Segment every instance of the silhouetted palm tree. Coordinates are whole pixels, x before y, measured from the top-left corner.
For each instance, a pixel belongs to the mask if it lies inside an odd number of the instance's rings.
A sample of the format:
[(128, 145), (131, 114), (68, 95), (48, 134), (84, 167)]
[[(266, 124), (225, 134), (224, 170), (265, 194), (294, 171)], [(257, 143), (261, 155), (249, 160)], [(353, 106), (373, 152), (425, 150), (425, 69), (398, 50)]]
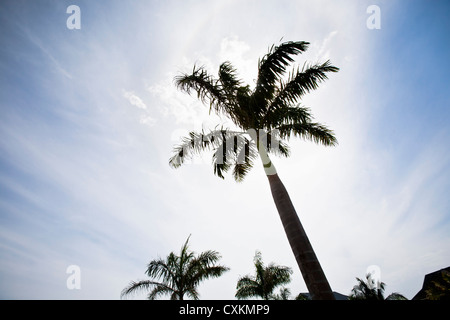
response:
[(407, 300), (407, 298), (402, 295), (398, 293), (393, 293), (385, 298), (384, 293), (386, 284), (382, 282), (375, 283), (375, 281), (371, 278), (371, 274), (366, 274), (366, 281), (357, 278), (358, 284), (354, 286), (349, 297), (349, 300)]
[[(292, 272), (291, 268), (283, 266), (279, 266), (272, 263), (267, 266), (264, 266), (260, 252), (256, 252), (254, 259), (255, 272), (254, 276), (247, 275), (239, 279), (237, 283), (237, 290), (235, 297), (239, 299), (245, 299), (253, 297), (259, 297), (266, 300), (277, 298), (273, 293), (276, 287), (277, 287), (290, 282), (290, 276)], [(287, 290), (285, 294), (290, 293)], [(283, 295), (283, 290), (281, 292)]]
[(292, 57), (305, 51), (310, 43), (301, 41), (300, 42), (286, 42), (272, 48), (258, 63), (258, 75), (255, 88), (243, 84), (230, 62), (225, 62), (220, 65), (217, 79), (213, 78), (203, 67), (194, 66), (192, 74), (184, 74), (175, 78), (178, 88), (188, 93), (195, 92), (198, 98), (218, 114), (228, 117), (237, 126), (236, 130), (222, 128), (204, 132), (190, 132), (174, 150), (174, 154), (169, 163), (172, 167), (177, 168), (194, 155), (206, 150), (213, 150), (213, 165), (215, 174), (222, 178), (231, 168), (235, 181), (241, 181), (251, 168), (255, 159), (259, 157), (262, 161), (270, 186), (273, 197), (289, 242), (308, 289), (313, 299), (334, 299), (331, 289), (288, 194), (270, 158), (269, 153), (288, 157), (291, 152), (285, 140), (295, 136), (328, 146), (333, 146), (338, 144), (333, 132), (326, 127), (314, 121), (309, 109), (296, 104), (305, 94), (317, 88), (319, 83), (327, 79), (327, 73), (340, 70), (329, 62), (312, 65), (303, 64), (303, 68), (294, 69), (287, 80), (282, 79), (286, 72), (286, 67), (294, 61)]
[(291, 295), (291, 293), (290, 289), (283, 287), (282, 287), (279, 294), (273, 294), (271, 297), (271, 299), (276, 300), (289, 300)]
[(221, 258), (218, 253), (210, 250), (203, 252), (196, 256), (194, 252), (188, 250), (189, 237), (182, 247), (179, 256), (171, 252), (166, 259), (160, 259), (152, 260), (148, 265), (146, 273), (149, 277), (159, 281), (145, 280), (136, 282), (132, 281), (121, 293), (121, 297), (127, 296), (141, 290), (151, 290), (147, 298), (153, 300), (162, 295), (170, 295), (170, 300), (183, 300), (185, 295), (193, 299), (199, 299), (197, 288), (201, 281), (208, 279), (221, 276), (225, 271), (229, 270), (227, 267), (215, 264)]

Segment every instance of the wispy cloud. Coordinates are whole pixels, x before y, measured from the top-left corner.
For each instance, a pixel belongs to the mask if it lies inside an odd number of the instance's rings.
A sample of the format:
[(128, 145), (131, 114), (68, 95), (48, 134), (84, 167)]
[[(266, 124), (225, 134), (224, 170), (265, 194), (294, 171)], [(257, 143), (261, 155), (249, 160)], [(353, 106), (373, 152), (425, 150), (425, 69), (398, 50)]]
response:
[(68, 72), (52, 54), (48, 48), (43, 44), (40, 38), (35, 35), (33, 35), (31, 31), (25, 28), (22, 28), (25, 32), (31, 42), (37, 46), (41, 51), (50, 61), (54, 69), (60, 74), (69, 79), (73, 79), (73, 78), (72, 74)]
[(143, 102), (141, 98), (137, 96), (134, 92), (130, 91), (127, 91), (123, 90), (123, 97), (125, 97), (129, 102), (131, 104), (139, 108), (146, 110), (147, 108), (146, 104)]
[(134, 92), (130, 91), (123, 90), (123, 97), (127, 99), (130, 104), (142, 110), (143, 110), (144, 114), (141, 115), (139, 120), (141, 124), (143, 124), (151, 126), (155, 125), (156, 121), (149, 113), (148, 107), (147, 106), (140, 97), (135, 94)]
[(313, 62), (320, 61), (325, 61), (331, 59), (330, 49), (331, 48), (330, 43), (330, 42), (338, 33), (337, 29), (329, 33), (322, 41), (319, 46), (316, 42), (312, 45), (315, 50), (316, 48), (317, 52), (316, 57)]

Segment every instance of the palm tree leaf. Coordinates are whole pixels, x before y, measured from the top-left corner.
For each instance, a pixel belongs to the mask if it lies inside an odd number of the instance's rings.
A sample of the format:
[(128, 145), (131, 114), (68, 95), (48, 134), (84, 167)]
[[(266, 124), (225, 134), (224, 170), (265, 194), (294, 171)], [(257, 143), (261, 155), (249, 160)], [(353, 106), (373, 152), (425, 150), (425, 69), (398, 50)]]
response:
[(212, 130), (208, 133), (191, 131), (187, 136), (182, 138), (181, 143), (177, 146), (174, 147), (174, 154), (169, 160), (169, 165), (174, 168), (180, 167), (186, 160), (190, 160), (194, 156), (199, 154), (204, 151), (208, 151), (212, 149), (217, 148), (222, 144), (224, 137), (226, 138), (231, 136), (231, 133), (227, 129), (223, 129), (217, 130)]
[(283, 287), (282, 287), (279, 294), (271, 294), (269, 297), (270, 300), (289, 300), (291, 293), (290, 289)]
[(275, 86), (278, 79), (285, 73), (287, 65), (294, 61), (293, 56), (306, 51), (309, 44), (308, 42), (301, 41), (297, 42), (285, 42), (278, 46), (272, 46), (269, 51), (258, 63), (258, 76), (254, 95), (259, 103), (264, 102), (271, 99), (273, 94), (275, 91)]
[(275, 129), (273, 130), (267, 134), (267, 139), (266, 148), (268, 153), (270, 153), (275, 154), (280, 156), (289, 157), (290, 153), (290, 149), (288, 145), (281, 139), (279, 137), (279, 130)]
[(238, 149), (236, 151), (236, 157), (234, 166), (233, 171), (233, 176), (235, 181), (239, 182), (243, 181), (243, 180), (246, 175), (251, 169), (253, 166), (253, 160), (257, 157), (257, 153), (255, 143), (245, 137), (243, 137), (241, 141), (243, 143), (240, 145), (238, 145)]
[(186, 289), (185, 294), (194, 300), (199, 300), (199, 294), (196, 288), (194, 286), (192, 287), (188, 287), (190, 288)]
[(239, 88), (242, 81), (238, 79), (236, 74), (236, 70), (232, 65), (230, 62), (226, 61), (220, 65), (218, 75), (219, 75), (219, 79), (223, 89), (230, 96), (235, 94)]
[(208, 267), (218, 261), (221, 257), (219, 253), (213, 250), (208, 250), (203, 252), (195, 259), (203, 266)]
[(213, 265), (209, 266), (197, 266), (191, 270), (195, 271), (193, 272), (191, 277), (189, 277), (189, 283), (194, 287), (204, 280), (220, 277), (222, 274), (229, 270), (229, 268), (221, 265)]
[(173, 291), (170, 297), (170, 300), (181, 300), (183, 295), (184, 294), (178, 291)]
[(279, 134), (282, 139), (289, 139), (291, 135), (297, 136), (302, 138), (306, 140), (310, 140), (316, 143), (320, 143), (326, 146), (333, 146), (337, 144), (337, 140), (334, 135), (334, 132), (323, 125), (316, 123), (306, 122), (308, 123), (299, 123), (285, 124), (278, 127)]
[(227, 114), (230, 112), (226, 112), (228, 109), (226, 98), (222, 89), (218, 81), (208, 74), (204, 67), (200, 67), (194, 66), (192, 74), (185, 74), (175, 77), (175, 85), (182, 91), (186, 91), (189, 95), (193, 91), (197, 93), (197, 97), (202, 103), (210, 105), (210, 111), (213, 107), (217, 113), (224, 112)]
[(252, 297), (263, 297), (263, 294), (262, 289), (259, 283), (251, 277), (247, 275), (238, 279), (237, 285), (236, 289), (237, 289), (235, 296), (238, 299), (246, 299)]
[(241, 178), (252, 168), (252, 159), (256, 158), (256, 153), (251, 145), (251, 141), (245, 137), (243, 132), (236, 132), (221, 128), (220, 130), (211, 130), (208, 134), (195, 132), (190, 132), (187, 137), (182, 138), (182, 143), (174, 148), (174, 155), (169, 159), (169, 163), (173, 168), (177, 168), (183, 164), (187, 159), (191, 159), (194, 155), (199, 154), (203, 151), (214, 149), (212, 160), (214, 171), (220, 178), (224, 178), (224, 174), (230, 169), (233, 164), (235, 165), (235, 171), (241, 170), (235, 173), (235, 178)]
[(302, 69), (297, 69), (297, 71), (293, 72), (286, 83), (281, 82), (280, 87), (277, 91), (276, 96), (268, 109), (277, 109), (287, 106), (285, 105), (296, 103), (300, 97), (309, 92), (318, 88), (318, 84), (328, 79), (327, 74), (329, 72), (338, 72), (340, 68), (334, 67), (328, 59), (325, 63), (310, 66), (304, 65)]
[(146, 291), (153, 287), (153, 286), (160, 287), (164, 288), (169, 291), (173, 289), (161, 283), (153, 281), (147, 280), (141, 280), (143, 281), (134, 282), (136, 281), (131, 281), (129, 285), (121, 291), (121, 298), (125, 297), (138, 292), (141, 291)]
[(245, 133), (228, 131), (229, 132), (222, 132), (222, 137), (218, 140), (222, 141), (215, 150), (212, 161), (214, 169), (214, 173), (221, 178), (224, 178), (224, 174), (233, 166), (233, 176), (236, 181), (242, 181), (245, 176), (253, 166), (253, 161), (257, 156), (257, 152), (254, 143), (245, 136)]
[(193, 131), (188, 134), (188, 137), (183, 137), (180, 145), (174, 147), (174, 154), (169, 160), (169, 165), (174, 168), (178, 168), (180, 166), (184, 163), (186, 159), (191, 159), (193, 155), (197, 154), (204, 150), (208, 150), (210, 146), (209, 147), (210, 142), (203, 133), (198, 133)]
[(243, 181), (245, 177), (251, 169), (252, 168), (252, 164), (250, 163), (236, 163), (233, 168), (233, 173), (232, 171), (233, 177), (236, 182), (241, 182)]
[(270, 277), (274, 287), (278, 286), (279, 285), (285, 284), (290, 282), (290, 277), (293, 273), (291, 268), (284, 266), (274, 265), (276, 264), (270, 263), (265, 270), (265, 273)]
[(183, 74), (179, 76), (175, 77), (175, 83), (179, 89), (188, 93), (189, 95), (193, 91), (197, 92), (197, 96), (202, 102), (213, 101), (213, 102), (220, 101), (222, 97), (220, 88), (212, 76), (208, 74), (204, 67), (198, 67), (194, 65), (193, 69), (192, 74)]
[(161, 259), (157, 259), (153, 260), (148, 264), (146, 272), (147, 276), (157, 279), (161, 279), (163, 283), (171, 287), (175, 287), (176, 271), (176, 267), (178, 263), (178, 257), (172, 252), (167, 256), (166, 260)]
[(158, 298), (158, 296), (163, 295), (169, 294), (173, 295), (178, 293), (171, 288), (170, 288), (163, 285), (158, 285), (153, 288), (153, 290), (148, 294), (147, 298), (150, 300), (154, 300)]
[(230, 137), (224, 132), (223, 132), (220, 139), (221, 142), (214, 153), (213, 152), (212, 161), (214, 170), (214, 174), (223, 179), (224, 179), (224, 173), (228, 171), (231, 166), (230, 159), (229, 155), (231, 151), (229, 146), (233, 147), (234, 137)]
[(266, 126), (271, 128), (275, 128), (283, 124), (311, 122), (312, 116), (309, 108), (299, 106), (298, 104), (296, 107), (292, 107), (285, 105), (287, 106), (277, 108), (273, 108), (269, 109), (264, 118), (263, 122)]

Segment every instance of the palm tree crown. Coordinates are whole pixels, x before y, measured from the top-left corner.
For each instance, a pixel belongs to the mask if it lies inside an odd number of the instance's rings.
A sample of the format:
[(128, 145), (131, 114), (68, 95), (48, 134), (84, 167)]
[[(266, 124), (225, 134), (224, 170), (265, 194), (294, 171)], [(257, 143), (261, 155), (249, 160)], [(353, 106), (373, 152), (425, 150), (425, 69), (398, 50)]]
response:
[[(309, 65), (305, 63), (302, 68), (293, 69), (287, 80), (283, 79), (288, 65), (295, 60), (291, 57), (307, 50), (309, 43), (304, 41), (297, 42), (285, 42), (277, 46), (272, 46), (267, 54), (258, 62), (258, 75), (255, 87), (252, 89), (238, 78), (236, 71), (230, 62), (225, 62), (220, 65), (217, 78), (212, 77), (203, 67), (194, 66), (191, 74), (184, 74), (174, 78), (178, 88), (190, 94), (195, 91), (198, 98), (218, 114), (223, 115), (231, 119), (238, 129), (234, 131), (226, 128), (215, 129), (208, 132), (190, 132), (174, 150), (174, 154), (168, 163), (173, 167), (179, 167), (187, 159), (204, 150), (214, 150), (213, 159), (214, 173), (224, 179), (224, 173), (233, 168), (233, 175), (236, 181), (241, 181), (251, 168), (258, 153), (273, 153), (289, 157), (290, 151), (285, 141), (292, 136), (296, 136), (329, 146), (336, 145), (337, 141), (332, 131), (326, 127), (313, 121), (309, 108), (300, 106), (298, 102), (303, 95), (317, 88), (319, 83), (327, 79), (327, 73), (340, 70), (328, 61), (320, 64)], [(268, 157), (262, 157), (265, 167), (270, 167), (271, 163)]]
[(160, 281), (146, 280), (136, 282), (132, 281), (122, 292), (121, 297), (127, 296), (140, 290), (151, 290), (147, 298), (153, 300), (162, 295), (170, 295), (170, 300), (183, 300), (185, 295), (195, 300), (199, 298), (199, 294), (197, 290), (198, 285), (204, 280), (220, 276), (230, 268), (216, 264), (220, 258), (218, 252), (210, 250), (203, 252), (196, 256), (194, 252), (190, 251), (188, 245), (189, 237), (181, 249), (180, 256), (172, 252), (164, 259), (160, 259), (152, 260), (148, 265), (146, 273), (149, 277)]
[[(276, 287), (277, 287), (290, 282), (290, 276), (292, 272), (291, 268), (283, 266), (279, 266), (272, 263), (267, 266), (264, 266), (260, 252), (256, 252), (254, 259), (255, 275), (251, 276), (247, 275), (239, 279), (237, 285), (237, 291), (235, 295), (237, 299), (244, 299), (252, 297), (259, 297), (266, 300), (280, 298), (272, 293)], [(282, 288), (281, 295), (288, 295), (289, 292)]]

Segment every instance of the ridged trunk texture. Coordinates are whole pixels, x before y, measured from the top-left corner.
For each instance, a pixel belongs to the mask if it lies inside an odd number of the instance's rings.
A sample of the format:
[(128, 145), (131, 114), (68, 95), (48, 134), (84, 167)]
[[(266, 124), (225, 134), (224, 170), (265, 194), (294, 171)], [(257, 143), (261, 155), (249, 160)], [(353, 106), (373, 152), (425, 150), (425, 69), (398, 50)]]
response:
[(311, 297), (314, 300), (335, 300), (333, 293), (304, 229), (300, 221), (286, 189), (277, 174), (267, 175), (270, 184), (271, 192), (289, 242)]

